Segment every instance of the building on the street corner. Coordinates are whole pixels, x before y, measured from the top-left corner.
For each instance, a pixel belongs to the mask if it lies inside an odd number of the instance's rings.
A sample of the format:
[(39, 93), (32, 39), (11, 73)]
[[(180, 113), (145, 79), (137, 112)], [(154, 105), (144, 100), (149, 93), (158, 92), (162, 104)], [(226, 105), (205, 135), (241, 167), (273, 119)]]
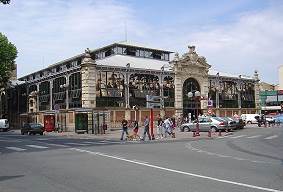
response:
[[(188, 52), (180, 56), (176, 52), (174, 59), (170, 60), (171, 51), (141, 46), (125, 42), (119, 42), (94, 50), (86, 49), (84, 53), (75, 56), (54, 64), (46, 68), (18, 79), (21, 83), (15, 88), (11, 87), (5, 91), (10, 94), (5, 94), (8, 106), (1, 113), (13, 119), (18, 125), (28, 121), (34, 121), (42, 123), (50, 130), (59, 127), (66, 131), (86, 131), (99, 134), (106, 123), (109, 127), (119, 127), (123, 118), (130, 120), (137, 119), (141, 122), (144, 117), (149, 115), (150, 109), (146, 108), (147, 104), (146, 95), (157, 96), (155, 102), (159, 103), (160, 108), (153, 108), (154, 115), (158, 114), (178, 117), (182, 115), (194, 119), (199, 114), (213, 113), (220, 116), (231, 116), (235, 113), (239, 114), (246, 113), (255, 113), (260, 111), (259, 90), (259, 77), (256, 70), (253, 77), (242, 75), (233, 75), (212, 70), (205, 57), (198, 55), (194, 46), (189, 46)], [(201, 97), (188, 98), (188, 93), (200, 91)]]

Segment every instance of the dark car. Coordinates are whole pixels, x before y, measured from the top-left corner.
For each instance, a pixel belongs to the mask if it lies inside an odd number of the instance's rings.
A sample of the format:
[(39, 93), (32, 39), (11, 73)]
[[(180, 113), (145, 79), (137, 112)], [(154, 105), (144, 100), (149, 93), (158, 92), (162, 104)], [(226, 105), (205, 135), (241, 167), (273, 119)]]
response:
[(32, 135), (38, 134), (43, 135), (44, 129), (44, 128), (41, 124), (37, 123), (27, 123), (26, 125), (25, 123), (21, 129), (21, 133), (22, 135), (27, 134), (31, 135), (34, 134)]

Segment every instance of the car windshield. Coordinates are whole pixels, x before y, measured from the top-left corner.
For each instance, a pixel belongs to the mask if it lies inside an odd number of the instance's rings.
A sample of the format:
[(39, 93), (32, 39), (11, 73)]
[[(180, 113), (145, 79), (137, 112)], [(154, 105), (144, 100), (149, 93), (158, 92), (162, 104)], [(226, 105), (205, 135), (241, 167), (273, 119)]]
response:
[(218, 121), (224, 121), (222, 118), (218, 117), (214, 117), (212, 118)]
[(33, 128), (41, 128), (43, 126), (40, 124), (30, 124), (30, 127)]

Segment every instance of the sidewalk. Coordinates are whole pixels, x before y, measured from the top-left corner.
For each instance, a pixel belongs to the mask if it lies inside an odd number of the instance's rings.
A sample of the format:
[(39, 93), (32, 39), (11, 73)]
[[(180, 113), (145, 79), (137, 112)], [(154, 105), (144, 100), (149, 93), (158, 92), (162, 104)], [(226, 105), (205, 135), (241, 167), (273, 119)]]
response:
[[(64, 132), (60, 133), (54, 132), (46, 132), (45, 134), (46, 136), (65, 137), (69, 138), (86, 139), (101, 139), (116, 140), (120, 140), (121, 134), (121, 130), (114, 130), (112, 131), (107, 131), (106, 134), (96, 134), (98, 135), (92, 134), (86, 134), (88, 133), (82, 134), (78, 134), (74, 132)], [(169, 140), (178, 140), (191, 139), (195, 140), (202, 139), (211, 139), (219, 137), (218, 133), (215, 133), (210, 136), (212, 137), (208, 137), (208, 132), (201, 132), (200, 135), (201, 136), (193, 137), (193, 132), (181, 132), (178, 130), (175, 131), (176, 138), (171, 138), (173, 137), (169, 136), (166, 138), (160, 139), (164, 141)], [(139, 134), (141, 138), (143, 134), (143, 129), (141, 127), (138, 134)], [(221, 136), (230, 135), (234, 133), (227, 133), (223, 132)], [(156, 132), (155, 135), (156, 140), (160, 140), (157, 137)], [(132, 134), (132, 130), (129, 130), (129, 134)]]

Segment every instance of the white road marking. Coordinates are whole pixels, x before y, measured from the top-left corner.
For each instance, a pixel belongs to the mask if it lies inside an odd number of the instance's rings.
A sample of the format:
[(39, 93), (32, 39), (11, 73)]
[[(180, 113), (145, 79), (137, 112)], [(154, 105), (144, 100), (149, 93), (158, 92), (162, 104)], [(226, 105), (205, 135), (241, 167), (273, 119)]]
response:
[(273, 163), (262, 161), (256, 161), (248, 159), (237, 157), (226, 155), (215, 153), (211, 153), (213, 152), (206, 151), (196, 148), (191, 145), (191, 143), (187, 143), (185, 147), (193, 151), (194, 151), (207, 154), (208, 155), (213, 155), (218, 157), (229, 158), (236, 160), (247, 161), (255, 163), (260, 163), (271, 164)]
[(79, 143), (66, 143), (65, 144), (70, 145), (74, 145), (85, 146), (89, 144)]
[(45, 141), (50, 139), (46, 138), (41, 138), (39, 139), (35, 139), (39, 141)]
[(58, 144), (48, 143), (47, 144), (47, 145), (61, 147), (69, 147), (66, 145)]
[(119, 141), (110, 141), (105, 140), (101, 141), (98, 141), (102, 143), (108, 143), (115, 144), (126, 143), (122, 141), (121, 142)]
[(47, 149), (49, 147), (44, 146), (34, 145), (26, 145), (26, 146), (39, 149)]
[(274, 136), (270, 136), (263, 139), (269, 139), (267, 140), (272, 139), (279, 137), (278, 136), (278, 135), (272, 135)]
[(278, 190), (269, 188), (252, 185), (244, 183), (237, 182), (224, 179), (220, 179), (203, 175), (193, 173), (177, 170), (159, 166), (153, 165), (151, 164), (138, 161), (126, 159), (126, 158), (117, 157), (98, 152), (94, 152), (86, 150), (83, 150), (75, 148), (71, 148), (71, 150), (90, 154), (109, 158), (118, 160), (130, 163), (144, 166), (157, 169), (166, 171), (180, 174), (184, 175), (188, 175), (188, 176), (200, 178), (208, 180), (235, 185), (248, 188), (255, 189), (272, 192), (283, 192), (283, 191)]
[(239, 138), (247, 136), (248, 135), (240, 135), (239, 136), (229, 137), (231, 138), (235, 138), (233, 139), (238, 138)]
[(104, 145), (108, 143), (95, 142), (82, 142), (85, 144), (91, 144)]
[(246, 138), (252, 139), (250, 138), (257, 138), (263, 136), (261, 135), (256, 135), (252, 136)]
[(5, 147), (8, 149), (16, 151), (25, 151), (26, 149), (15, 147)]

